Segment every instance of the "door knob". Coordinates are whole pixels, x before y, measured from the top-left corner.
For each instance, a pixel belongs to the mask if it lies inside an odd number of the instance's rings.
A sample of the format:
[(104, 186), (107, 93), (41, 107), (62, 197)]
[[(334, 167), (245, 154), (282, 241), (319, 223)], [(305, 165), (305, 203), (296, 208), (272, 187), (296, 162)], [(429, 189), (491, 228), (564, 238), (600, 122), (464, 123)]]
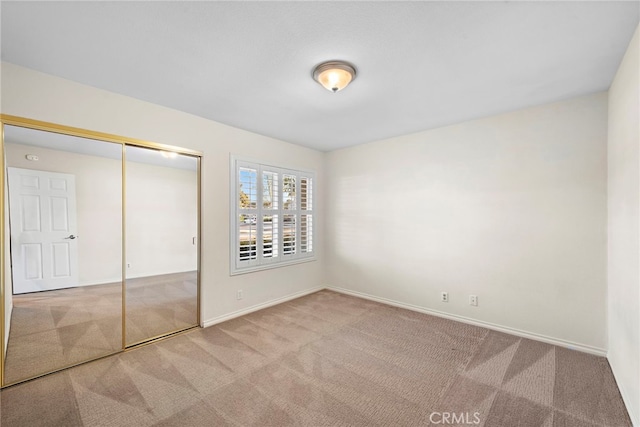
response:
[(63, 238), (66, 239), (70, 239), (72, 240), (77, 238), (79, 236), (72, 235), (68, 235), (70, 236)]

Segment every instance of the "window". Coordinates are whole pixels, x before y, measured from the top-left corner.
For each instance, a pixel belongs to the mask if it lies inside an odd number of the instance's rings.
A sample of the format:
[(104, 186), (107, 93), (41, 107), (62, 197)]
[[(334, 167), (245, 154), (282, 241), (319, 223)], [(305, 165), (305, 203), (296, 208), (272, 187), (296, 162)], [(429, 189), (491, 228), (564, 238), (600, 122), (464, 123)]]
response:
[(232, 158), (232, 214), (231, 275), (274, 267), (281, 265), (306, 261), (314, 259), (314, 206), (313, 197), (315, 174), (310, 172), (287, 169)]

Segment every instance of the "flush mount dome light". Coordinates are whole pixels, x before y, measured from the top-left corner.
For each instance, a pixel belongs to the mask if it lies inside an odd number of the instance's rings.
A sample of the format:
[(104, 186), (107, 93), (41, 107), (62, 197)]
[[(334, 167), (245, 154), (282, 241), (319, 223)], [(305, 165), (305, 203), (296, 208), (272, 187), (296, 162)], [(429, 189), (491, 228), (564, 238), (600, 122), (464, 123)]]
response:
[(175, 152), (164, 151), (160, 151), (160, 154), (164, 157), (169, 159), (176, 158), (178, 154)]
[(356, 75), (355, 67), (348, 63), (343, 61), (330, 61), (319, 64), (313, 71), (313, 78), (320, 84), (328, 90), (334, 93), (344, 89), (349, 83), (355, 79)]

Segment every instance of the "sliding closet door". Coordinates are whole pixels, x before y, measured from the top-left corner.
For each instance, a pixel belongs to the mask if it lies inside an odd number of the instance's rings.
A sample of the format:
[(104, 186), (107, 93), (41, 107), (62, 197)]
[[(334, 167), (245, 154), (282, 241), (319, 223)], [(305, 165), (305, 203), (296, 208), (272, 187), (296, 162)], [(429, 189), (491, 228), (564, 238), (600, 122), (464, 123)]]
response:
[(125, 289), (125, 345), (131, 346), (151, 339), (195, 326), (198, 322), (198, 158), (166, 151), (130, 146), (125, 147), (125, 201), (125, 241), (126, 274)]
[(4, 329), (7, 346), (4, 375), (4, 386), (120, 351), (122, 344), (122, 145), (85, 138), (9, 125), (4, 125), (4, 141), (8, 197), (8, 228), (4, 231), (10, 242), (10, 260), (5, 267), (11, 270), (11, 283), (5, 283), (4, 298), (6, 316)]

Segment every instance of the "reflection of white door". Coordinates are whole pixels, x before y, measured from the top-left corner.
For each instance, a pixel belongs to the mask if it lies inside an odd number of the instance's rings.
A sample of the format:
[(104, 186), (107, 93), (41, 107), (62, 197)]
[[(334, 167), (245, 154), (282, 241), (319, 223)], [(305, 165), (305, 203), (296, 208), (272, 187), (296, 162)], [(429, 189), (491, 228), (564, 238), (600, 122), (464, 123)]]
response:
[(75, 179), (74, 175), (15, 168), (8, 168), (11, 240), (11, 251), (14, 294), (72, 287), (78, 285), (77, 238)]

